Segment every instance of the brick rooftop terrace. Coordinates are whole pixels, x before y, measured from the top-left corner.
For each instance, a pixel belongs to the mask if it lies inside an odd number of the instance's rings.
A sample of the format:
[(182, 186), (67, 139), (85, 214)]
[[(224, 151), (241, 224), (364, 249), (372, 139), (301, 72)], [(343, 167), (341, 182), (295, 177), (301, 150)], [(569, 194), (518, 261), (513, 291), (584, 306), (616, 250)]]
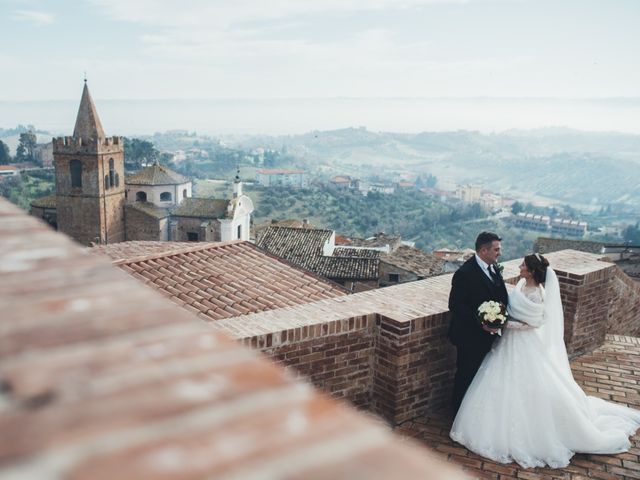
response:
[(298, 381), (260, 355), (233, 342), (201, 320), (110, 264), (109, 260), (89, 253), (0, 197), (0, 476), (3, 480), (162, 479), (305, 480), (428, 478), (463, 479), (460, 470), (435, 458), (431, 452), (414, 443), (403, 442), (384, 425), (314, 390), (309, 384)]
[[(587, 478), (610, 480), (640, 479), (640, 433), (631, 438), (632, 447), (629, 452), (615, 455), (576, 454), (568, 467), (561, 469), (538, 468), (524, 469), (514, 463), (502, 464), (480, 457), (449, 438), (449, 431), (453, 420), (451, 411), (442, 411), (407, 422), (396, 428), (396, 432), (417, 439), (440, 453), (441, 458), (464, 467), (470, 475), (484, 479), (548, 479), (577, 480)], [(571, 364), (575, 379), (587, 394), (640, 409), (640, 338), (615, 335), (608, 335), (606, 343), (592, 353), (576, 358)]]

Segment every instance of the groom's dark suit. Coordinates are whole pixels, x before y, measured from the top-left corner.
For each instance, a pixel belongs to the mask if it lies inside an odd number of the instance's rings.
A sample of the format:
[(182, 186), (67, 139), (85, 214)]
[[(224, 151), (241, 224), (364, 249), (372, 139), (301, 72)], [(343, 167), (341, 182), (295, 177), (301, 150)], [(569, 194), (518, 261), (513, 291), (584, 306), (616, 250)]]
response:
[(480, 304), (486, 301), (493, 300), (501, 302), (506, 305), (508, 300), (508, 294), (502, 277), (497, 273), (495, 282), (483, 272), (474, 255), (453, 275), (451, 292), (449, 298), (449, 307), (451, 314), (449, 333), (449, 339), (457, 348), (457, 370), (455, 375), (453, 405), (457, 411), (468, 388), (487, 353), (489, 352), (496, 337), (483, 329), (477, 317), (477, 310)]

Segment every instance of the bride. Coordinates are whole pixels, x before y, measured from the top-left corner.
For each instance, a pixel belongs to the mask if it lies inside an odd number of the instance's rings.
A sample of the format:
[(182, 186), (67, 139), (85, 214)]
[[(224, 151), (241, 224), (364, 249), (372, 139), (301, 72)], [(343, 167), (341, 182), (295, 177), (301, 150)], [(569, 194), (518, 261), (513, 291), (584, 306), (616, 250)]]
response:
[(586, 395), (573, 379), (563, 339), (564, 323), (558, 279), (545, 258), (537, 253), (525, 257), (520, 267), (521, 279), (509, 296), (508, 312), (510, 316), (503, 334), (486, 357), (468, 390), (455, 419), (450, 434), (452, 439), (480, 455), (502, 463), (516, 462), (525, 468), (549, 465), (555, 468), (566, 467), (575, 452), (607, 454), (624, 452), (630, 448), (629, 438), (640, 426), (640, 411)]

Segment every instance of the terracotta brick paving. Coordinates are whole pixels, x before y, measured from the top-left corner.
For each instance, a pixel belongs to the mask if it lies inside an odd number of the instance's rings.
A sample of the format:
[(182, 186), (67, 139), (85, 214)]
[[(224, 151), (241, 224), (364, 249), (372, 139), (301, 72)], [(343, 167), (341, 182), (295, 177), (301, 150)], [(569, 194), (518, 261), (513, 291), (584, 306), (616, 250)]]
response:
[[(500, 464), (483, 458), (469, 451), (449, 438), (448, 434), (453, 420), (451, 412), (446, 411), (407, 422), (396, 428), (396, 432), (415, 438), (442, 454), (443, 458), (460, 465), (471, 475), (483, 479), (554, 479), (575, 480), (588, 478), (601, 479), (640, 479), (640, 433), (632, 437), (632, 447), (629, 452), (616, 455), (600, 455), (576, 454), (568, 467), (561, 469), (524, 469), (515, 464)], [(606, 342), (602, 347), (591, 353), (577, 358), (572, 363), (572, 370), (577, 381), (588, 394), (617, 402), (640, 409), (640, 338), (608, 335)]]

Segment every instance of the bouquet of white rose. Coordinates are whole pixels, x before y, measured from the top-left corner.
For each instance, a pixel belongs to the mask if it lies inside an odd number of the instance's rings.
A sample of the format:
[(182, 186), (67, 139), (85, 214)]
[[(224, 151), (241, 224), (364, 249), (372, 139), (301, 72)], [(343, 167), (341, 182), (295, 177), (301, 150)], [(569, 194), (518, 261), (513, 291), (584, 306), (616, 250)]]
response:
[(503, 303), (495, 301), (484, 301), (478, 308), (477, 316), (482, 325), (492, 329), (498, 329), (497, 333), (501, 336), (501, 328), (507, 320), (508, 316), (506, 307)]

